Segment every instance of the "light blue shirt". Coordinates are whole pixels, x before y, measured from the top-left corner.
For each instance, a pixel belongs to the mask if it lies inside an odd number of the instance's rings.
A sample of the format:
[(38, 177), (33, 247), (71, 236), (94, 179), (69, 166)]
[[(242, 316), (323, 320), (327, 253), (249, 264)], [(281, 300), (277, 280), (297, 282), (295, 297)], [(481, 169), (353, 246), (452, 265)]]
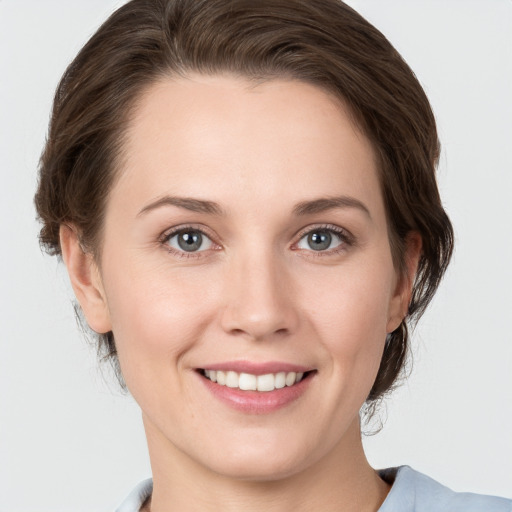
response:
[(414, 470), (406, 465), (398, 468), (392, 468), (379, 471), (379, 476), (392, 485), (390, 492), (378, 512), (512, 512), (512, 500), (491, 496), (468, 493), (461, 493), (455, 492), (444, 486), (427, 476)]
[[(512, 512), (512, 500), (497, 497), (480, 495), (471, 493), (457, 493), (440, 484), (427, 476), (420, 473), (407, 466), (396, 467), (378, 471), (381, 478), (392, 485), (390, 492), (378, 512)], [(152, 492), (152, 480), (148, 479), (137, 485), (116, 512), (138, 512)]]

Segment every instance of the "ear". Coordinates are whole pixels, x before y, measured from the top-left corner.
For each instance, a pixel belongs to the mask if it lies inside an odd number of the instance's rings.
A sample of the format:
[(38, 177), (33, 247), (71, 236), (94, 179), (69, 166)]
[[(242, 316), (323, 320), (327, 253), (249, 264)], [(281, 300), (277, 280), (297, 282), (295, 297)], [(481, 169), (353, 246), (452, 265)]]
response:
[(60, 244), (63, 257), (75, 295), (83, 311), (89, 326), (98, 333), (105, 333), (111, 330), (110, 317), (100, 273), (92, 254), (84, 251), (80, 243), (76, 229), (72, 226), (60, 225)]
[(390, 333), (397, 329), (407, 314), (412, 294), (413, 285), (422, 251), (422, 240), (420, 234), (416, 231), (412, 231), (407, 236), (405, 241), (406, 245), (404, 259), (405, 267), (401, 275), (398, 276), (397, 282), (394, 294), (391, 300), (388, 316), (387, 332)]

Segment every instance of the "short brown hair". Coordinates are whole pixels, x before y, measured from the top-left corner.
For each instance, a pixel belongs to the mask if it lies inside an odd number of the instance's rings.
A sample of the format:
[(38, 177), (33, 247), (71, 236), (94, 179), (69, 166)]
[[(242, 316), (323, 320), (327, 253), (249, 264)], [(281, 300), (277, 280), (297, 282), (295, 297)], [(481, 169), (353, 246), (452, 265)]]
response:
[[(51, 254), (60, 254), (59, 229), (62, 223), (72, 224), (78, 230), (83, 247), (98, 256), (106, 201), (115, 179), (126, 126), (136, 101), (151, 84), (167, 76), (185, 76), (191, 72), (210, 74), (228, 72), (251, 79), (291, 78), (313, 84), (335, 94), (348, 106), (356, 122), (371, 142), (378, 158), (380, 178), (388, 219), (390, 243), (396, 267), (402, 271), (406, 236), (412, 231), (420, 232), (423, 246), (407, 319), (415, 322), (423, 312), (436, 290), (450, 259), (453, 246), (453, 230), (440, 201), (435, 175), (440, 149), (433, 112), (423, 90), (410, 68), (382, 34), (351, 8), (338, 0), (132, 0), (116, 11), (97, 31), (66, 70), (56, 92), (47, 143), (41, 159), (39, 187), (35, 199), (37, 212), (43, 225), (40, 234), (41, 245)], [(406, 321), (388, 337), (377, 378), (368, 397), (368, 403), (373, 403), (392, 387), (404, 366), (408, 349), (408, 331)], [(99, 349), (117, 365), (117, 354), (112, 332), (98, 335)]]

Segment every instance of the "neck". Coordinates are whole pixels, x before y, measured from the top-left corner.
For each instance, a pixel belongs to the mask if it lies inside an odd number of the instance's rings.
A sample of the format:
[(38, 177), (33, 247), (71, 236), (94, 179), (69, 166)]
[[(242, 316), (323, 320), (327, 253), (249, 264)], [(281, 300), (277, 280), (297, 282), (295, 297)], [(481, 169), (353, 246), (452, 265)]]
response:
[(160, 438), (161, 434), (152, 430), (152, 426), (145, 423), (153, 475), (154, 488), (151, 501), (146, 510), (157, 512), (172, 510), (200, 511), (205, 512), (222, 510), (226, 512), (236, 511), (251, 512), (264, 509), (269, 512), (304, 512), (314, 510), (326, 512), (377, 512), (389, 491), (389, 486), (379, 478), (366, 459), (362, 446), (358, 420), (350, 428), (342, 442), (317, 462), (301, 471), (277, 480), (249, 481), (218, 474), (191, 459), (168, 441)]

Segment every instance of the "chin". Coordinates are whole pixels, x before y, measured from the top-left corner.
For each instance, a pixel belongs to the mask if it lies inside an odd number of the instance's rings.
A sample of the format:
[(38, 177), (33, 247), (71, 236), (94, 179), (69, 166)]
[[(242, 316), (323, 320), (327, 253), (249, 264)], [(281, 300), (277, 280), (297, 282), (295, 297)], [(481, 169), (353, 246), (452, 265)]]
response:
[(284, 436), (261, 432), (257, 435), (249, 436), (249, 441), (237, 442), (219, 441), (225, 448), (220, 451), (216, 448), (207, 459), (203, 456), (198, 462), (215, 473), (224, 477), (245, 481), (260, 482), (267, 482), (285, 479), (303, 471), (316, 462), (322, 456), (317, 447), (314, 453), (309, 450), (307, 440), (290, 438), (289, 432)]
[(276, 457), (270, 458), (261, 456), (245, 456), (239, 454), (232, 458), (228, 457), (219, 464), (214, 465), (211, 470), (220, 475), (227, 478), (250, 482), (271, 482), (285, 479), (294, 475), (305, 469), (308, 466), (302, 461), (287, 459), (284, 457)]

